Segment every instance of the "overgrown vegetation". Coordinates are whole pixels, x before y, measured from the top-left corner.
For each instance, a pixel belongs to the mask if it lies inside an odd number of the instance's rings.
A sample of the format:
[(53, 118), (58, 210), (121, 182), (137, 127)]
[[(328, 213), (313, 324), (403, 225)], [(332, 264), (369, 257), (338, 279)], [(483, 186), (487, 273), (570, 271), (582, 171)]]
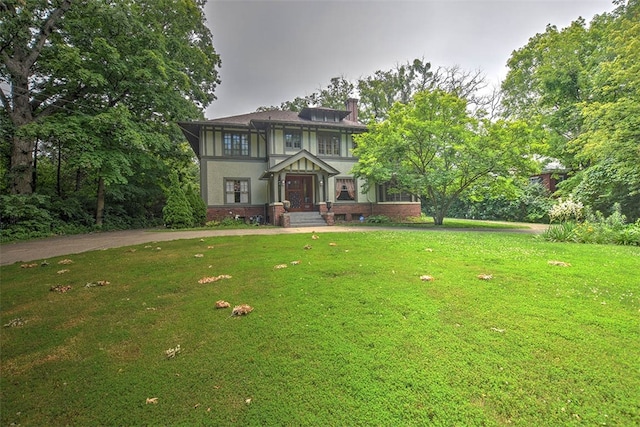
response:
[[(553, 244), (525, 235), (499, 233), (378, 232), (310, 234), (211, 238), (135, 246), (49, 259), (46, 267), (21, 268), (20, 264), (2, 267), (0, 313), (2, 328), (1, 425), (154, 425), (167, 423), (186, 425), (565, 425), (572, 424), (633, 426), (640, 421), (638, 364), (637, 316), (640, 305), (636, 276), (640, 266), (640, 247)], [(248, 304), (255, 310), (246, 316), (231, 319), (231, 306)], [(218, 300), (231, 302), (230, 309), (214, 309)], [(435, 280), (421, 281), (422, 274)]]
[(626, 216), (622, 214), (619, 205), (615, 205), (613, 213), (606, 217), (600, 212), (592, 213), (590, 209), (586, 209), (581, 203), (577, 203), (570, 200), (560, 201), (549, 210), (551, 218), (561, 223), (552, 226), (542, 234), (544, 238), (551, 241), (605, 244), (633, 245), (640, 246), (640, 219), (631, 224), (627, 223)]

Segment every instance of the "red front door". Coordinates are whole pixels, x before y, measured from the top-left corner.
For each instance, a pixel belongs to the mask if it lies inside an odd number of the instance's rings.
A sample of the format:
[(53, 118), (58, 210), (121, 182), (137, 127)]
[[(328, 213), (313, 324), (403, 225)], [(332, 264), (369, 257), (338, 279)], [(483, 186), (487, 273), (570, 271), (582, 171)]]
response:
[(286, 175), (285, 199), (290, 201), (290, 211), (294, 212), (309, 211), (313, 211), (314, 207), (313, 200), (313, 193), (312, 186), (313, 180), (311, 175)]

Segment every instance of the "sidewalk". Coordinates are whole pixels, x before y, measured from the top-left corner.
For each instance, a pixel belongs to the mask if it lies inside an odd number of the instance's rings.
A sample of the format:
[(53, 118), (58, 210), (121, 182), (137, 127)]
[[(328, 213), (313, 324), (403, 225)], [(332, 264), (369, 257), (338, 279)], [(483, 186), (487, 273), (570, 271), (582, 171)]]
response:
[(508, 232), (538, 234), (545, 230), (548, 225), (540, 224), (525, 224), (530, 228), (520, 229), (425, 229), (390, 227), (350, 227), (346, 226), (287, 228), (275, 227), (271, 228), (259, 227), (245, 229), (181, 231), (161, 230), (129, 230), (53, 237), (22, 242), (10, 243), (0, 245), (0, 265), (8, 265), (18, 262), (28, 262), (36, 260), (42, 260), (58, 256), (67, 255), (90, 251), (164, 241), (220, 236), (271, 235), (290, 233), (355, 232), (365, 232), (387, 230), (420, 232), (441, 231), (463, 232), (467, 231)]

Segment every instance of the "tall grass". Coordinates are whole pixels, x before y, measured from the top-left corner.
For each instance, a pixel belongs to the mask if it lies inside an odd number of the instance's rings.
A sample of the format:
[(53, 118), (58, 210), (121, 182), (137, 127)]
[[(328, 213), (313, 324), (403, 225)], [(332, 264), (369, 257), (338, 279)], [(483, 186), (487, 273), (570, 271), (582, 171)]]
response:
[[(32, 425), (422, 425), (637, 425), (640, 421), (640, 343), (638, 314), (640, 310), (640, 249), (636, 247), (568, 245), (543, 241), (526, 235), (384, 231), (379, 232), (300, 235), (221, 237), (136, 246), (50, 259), (47, 267), (22, 268), (18, 265), (3, 267), (0, 306), (2, 325), (20, 317), (26, 324), (2, 329), (1, 424)], [(230, 310), (214, 310), (217, 299), (255, 307), (247, 317), (230, 318)], [(233, 277), (200, 285), (200, 279), (226, 274)], [(51, 285), (72, 285), (67, 293), (50, 292)], [(182, 351), (169, 360), (164, 352), (179, 345)], [(111, 282), (105, 286), (84, 287), (99, 280)], [(563, 261), (570, 266), (551, 265), (548, 261)], [(478, 280), (480, 274), (492, 275), (492, 280)], [(434, 281), (421, 281), (420, 275), (431, 275)], [(58, 265), (66, 257), (74, 263)]]

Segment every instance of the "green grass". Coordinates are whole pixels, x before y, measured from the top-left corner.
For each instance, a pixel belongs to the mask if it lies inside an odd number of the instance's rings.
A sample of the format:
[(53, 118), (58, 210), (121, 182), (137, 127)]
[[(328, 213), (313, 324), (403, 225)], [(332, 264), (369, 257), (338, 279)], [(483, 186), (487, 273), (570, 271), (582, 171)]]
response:
[(346, 222), (339, 222), (339, 225), (379, 227), (403, 227), (431, 229), (435, 228), (454, 229), (521, 229), (529, 229), (530, 227), (525, 223), (514, 223), (495, 221), (491, 221), (451, 218), (446, 218), (441, 226), (436, 226), (432, 217), (428, 217), (424, 215), (420, 217), (413, 217), (409, 218), (404, 221), (398, 222), (391, 220), (380, 222), (360, 222), (356, 221)]
[[(1, 324), (16, 318), (27, 320), (23, 326), (2, 328), (1, 424), (42, 425), (483, 425), (639, 425), (640, 417), (640, 248), (550, 243), (532, 236), (506, 233), (378, 231), (362, 233), (321, 234), (316, 241), (308, 234), (205, 238), (114, 249), (50, 259), (48, 267), (22, 268), (18, 264), (1, 268)], [(247, 317), (230, 318), (230, 310), (214, 310), (216, 299), (255, 307)], [(201, 277), (230, 274), (233, 278), (199, 285)], [(72, 285), (72, 290), (63, 294), (48, 291), (53, 284)], [(166, 359), (164, 351), (179, 344), (183, 350), (173, 359)], [(107, 279), (108, 286), (86, 288), (84, 283)], [(570, 263), (570, 268), (549, 265), (550, 259)], [(478, 274), (493, 274), (493, 280), (479, 281)], [(74, 260), (71, 265), (57, 265), (64, 257)], [(434, 276), (434, 282), (420, 281), (424, 274)], [(158, 404), (146, 404), (146, 399), (156, 397)]]

